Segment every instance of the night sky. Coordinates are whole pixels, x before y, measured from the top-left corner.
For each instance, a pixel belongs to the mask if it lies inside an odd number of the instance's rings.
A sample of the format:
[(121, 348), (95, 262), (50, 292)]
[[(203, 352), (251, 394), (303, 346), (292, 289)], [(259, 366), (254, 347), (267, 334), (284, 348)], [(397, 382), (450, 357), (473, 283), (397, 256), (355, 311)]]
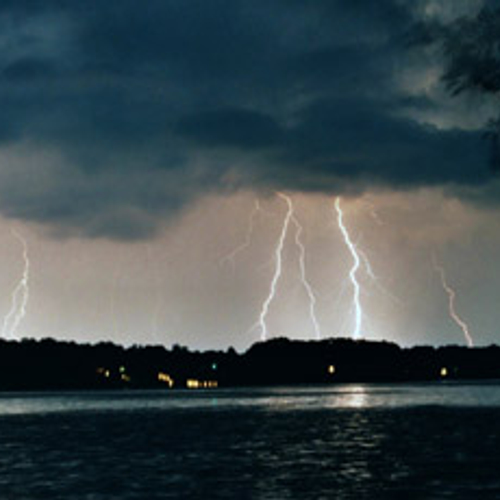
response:
[[(95, 342), (182, 344), (197, 348), (244, 348), (260, 339), (259, 315), (270, 289), (277, 264), (275, 252), (288, 213), (284, 193), (293, 203), (294, 215), (283, 243), (282, 272), (266, 317), (268, 337), (315, 338), (309, 294), (302, 280), (296, 222), (302, 226), (305, 271), (316, 301), (315, 310), (322, 337), (351, 337), (355, 326), (354, 287), (348, 276), (355, 262), (341, 234), (335, 209), (336, 196), (341, 199), (345, 224), (361, 260), (356, 275), (360, 288), (362, 338), (394, 341), (404, 345), (466, 343), (462, 329), (449, 316), (449, 297), (435, 263), (443, 267), (448, 287), (456, 291), (454, 310), (466, 324), (476, 346), (500, 342), (500, 178), (494, 163), (495, 144), (488, 132), (500, 113), (500, 76), (470, 56), (472, 48), (496, 43), (493, 61), (500, 61), (500, 2), (483, 0), (318, 0), (314, 1), (166, 0), (47, 1), (3, 0), (0, 5), (0, 310), (4, 338), (47, 337)], [(29, 276), (15, 294), (24, 267), (22, 239), (28, 244)], [(476, 45), (469, 41), (477, 35), (478, 18), (489, 26)]]

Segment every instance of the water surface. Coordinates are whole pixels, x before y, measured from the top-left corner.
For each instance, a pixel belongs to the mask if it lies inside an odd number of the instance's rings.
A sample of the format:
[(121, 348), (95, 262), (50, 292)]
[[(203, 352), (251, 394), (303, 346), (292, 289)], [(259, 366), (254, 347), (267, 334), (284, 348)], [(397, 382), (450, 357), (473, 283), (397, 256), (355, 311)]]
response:
[(110, 499), (114, 500), (176, 498), (195, 499), (303, 499), (362, 498), (383, 499), (500, 498), (500, 385), (425, 384), (421, 385), (349, 385), (328, 387), (199, 391), (0, 394), (0, 498), (16, 500), (59, 499)]

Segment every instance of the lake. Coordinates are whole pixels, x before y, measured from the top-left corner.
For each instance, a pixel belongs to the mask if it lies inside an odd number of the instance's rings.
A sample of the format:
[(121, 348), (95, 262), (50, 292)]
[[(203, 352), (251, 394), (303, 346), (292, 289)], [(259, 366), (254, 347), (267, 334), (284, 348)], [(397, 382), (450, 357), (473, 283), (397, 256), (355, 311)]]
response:
[(192, 499), (407, 499), (500, 499), (500, 385), (496, 383), (474, 384), (435, 383), (403, 385), (342, 385), (323, 387), (154, 392), (142, 391), (0, 394), (0, 500), (63, 499), (67, 500)]

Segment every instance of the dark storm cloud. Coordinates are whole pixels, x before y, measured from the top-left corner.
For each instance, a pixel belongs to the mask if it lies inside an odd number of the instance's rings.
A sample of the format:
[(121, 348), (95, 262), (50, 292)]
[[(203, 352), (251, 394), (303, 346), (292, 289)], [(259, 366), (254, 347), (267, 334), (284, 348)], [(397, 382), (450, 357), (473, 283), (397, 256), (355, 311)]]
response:
[(345, 101), (316, 103), (301, 116), (300, 124), (288, 148), (284, 151), (285, 163), (299, 164), (307, 162), (325, 174), (350, 179), (366, 180), (373, 183), (389, 183), (396, 187), (405, 187), (454, 183), (477, 183), (488, 179), (487, 165), (481, 159), (481, 135), (456, 130), (440, 131), (431, 126), (424, 127), (406, 119), (387, 116), (378, 106), (357, 100), (347, 107)]
[[(394, 74), (407, 63), (407, 33), (415, 21), (415, 3), (390, 1), (245, 2), (225, 0), (64, 2), (15, 1), (0, 5), (0, 165), (3, 182), (0, 191), (0, 209), (7, 215), (49, 224), (55, 232), (139, 239), (153, 234), (161, 222), (204, 193), (244, 188), (337, 192), (344, 189), (362, 189), (372, 184), (396, 187), (435, 185), (478, 185), (489, 181), (479, 131), (445, 130), (419, 123), (403, 112), (409, 101), (425, 103), (423, 97), (408, 95), (399, 87)], [(44, 156), (43, 167), (36, 167), (36, 155)], [(43, 180), (34, 186), (38, 168)]]
[(280, 142), (281, 129), (272, 117), (255, 111), (240, 109), (220, 109), (213, 112), (199, 113), (185, 118), (180, 121), (177, 131), (182, 135), (201, 145), (212, 146), (234, 147), (242, 150), (262, 148), (275, 146)]
[(33, 81), (53, 76), (56, 76), (55, 69), (51, 63), (42, 59), (32, 58), (23, 58), (15, 61), (5, 67), (2, 73), (2, 78), (13, 83), (19, 82)]

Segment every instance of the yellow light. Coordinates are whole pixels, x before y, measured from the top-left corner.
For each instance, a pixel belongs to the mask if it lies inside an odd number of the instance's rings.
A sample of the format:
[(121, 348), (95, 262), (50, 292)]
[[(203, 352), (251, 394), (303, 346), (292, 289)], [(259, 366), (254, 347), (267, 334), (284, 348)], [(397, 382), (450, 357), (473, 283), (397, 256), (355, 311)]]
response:
[(103, 376), (107, 378), (111, 377), (110, 376), (110, 370), (107, 369), (103, 367), (98, 367), (96, 371), (98, 374)]
[(192, 389), (196, 389), (200, 388), (200, 381), (195, 379), (188, 379), (186, 382), (186, 384), (187, 388)]
[(161, 382), (163, 382), (168, 385), (169, 388), (172, 388), (174, 384), (174, 382), (172, 378), (167, 374), (162, 372), (158, 372), (158, 380)]
[(328, 368), (328, 373), (332, 375), (335, 374), (336, 370), (336, 369), (334, 365), (329, 365)]
[(440, 371), (440, 376), (444, 378), (448, 376), (448, 369), (446, 367), (442, 367)]
[(218, 386), (218, 381), (214, 380), (206, 380), (188, 379), (186, 382), (186, 387), (190, 389), (198, 389), (213, 388), (217, 388)]
[(125, 382), (130, 382), (131, 380), (131, 379), (128, 375), (124, 374), (121, 375), (121, 380)]

